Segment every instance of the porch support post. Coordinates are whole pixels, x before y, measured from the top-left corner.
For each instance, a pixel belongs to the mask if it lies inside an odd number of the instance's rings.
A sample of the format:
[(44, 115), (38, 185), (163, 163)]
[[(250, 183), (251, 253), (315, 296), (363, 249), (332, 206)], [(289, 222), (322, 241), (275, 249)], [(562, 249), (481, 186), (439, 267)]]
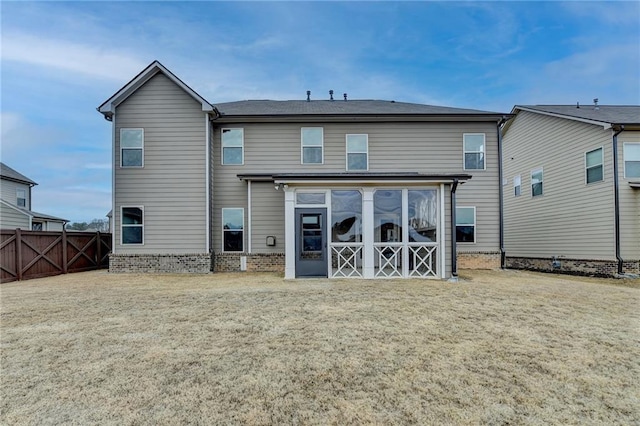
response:
[(440, 222), (437, 236), (440, 243), (439, 254), (438, 252), (440, 263), (440, 278), (446, 278), (446, 231), (445, 208), (445, 186), (442, 182), (440, 185), (440, 191), (439, 212)]
[(373, 245), (374, 241), (374, 206), (373, 202), (374, 196), (374, 188), (364, 187), (363, 192), (362, 230), (363, 234), (363, 278), (374, 278), (375, 274), (374, 261), (374, 249)]
[(451, 187), (451, 253), (452, 275), (450, 279), (451, 281), (456, 282), (458, 281), (457, 260), (456, 230), (456, 190), (459, 182), (455, 178)]
[(285, 279), (291, 279), (295, 278), (295, 200), (294, 196), (295, 194), (293, 190), (286, 187), (284, 189), (285, 207), (284, 211), (285, 215)]

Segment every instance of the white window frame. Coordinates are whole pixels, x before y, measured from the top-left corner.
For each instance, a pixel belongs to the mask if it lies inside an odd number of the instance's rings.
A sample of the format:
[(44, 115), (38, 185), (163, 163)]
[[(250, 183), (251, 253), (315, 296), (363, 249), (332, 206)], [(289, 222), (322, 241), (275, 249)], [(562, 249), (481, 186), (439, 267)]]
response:
[[(24, 189), (16, 189), (16, 204), (18, 207), (27, 208), (27, 191)], [(21, 206), (19, 201), (20, 199), (24, 200), (24, 205)], [(20, 197), (20, 193), (24, 194), (22, 195), (24, 196)]]
[[(627, 175), (626, 164), (627, 163), (626, 156), (626, 146), (629, 145), (636, 145), (640, 146), (640, 142), (627, 142), (623, 143), (623, 157), (624, 177), (627, 179), (640, 179), (640, 176), (631, 176), (631, 177)], [(628, 160), (631, 161), (638, 161), (636, 160)]]
[[(473, 231), (474, 229), (473, 238), (473, 242), (458, 242), (456, 237), (456, 244), (462, 244), (469, 245), (477, 243), (477, 210), (476, 206), (457, 205), (455, 210), (462, 208), (466, 208), (473, 209)], [(456, 224), (454, 225), (456, 229), (456, 234), (457, 236), (457, 226), (459, 226), (457, 222), (459, 217), (456, 210)], [(459, 225), (462, 226), (471, 226), (469, 225)]]
[[(602, 182), (604, 181), (605, 174), (604, 173), (604, 150), (603, 145), (599, 147), (585, 152), (584, 156), (585, 176), (585, 184), (589, 185), (592, 184)], [(601, 164), (589, 167), (587, 165), (587, 155), (598, 150), (602, 151), (601, 152)], [(597, 167), (602, 167), (602, 179), (596, 181), (590, 182), (588, 180), (588, 170)]]
[[(233, 166), (237, 166), (244, 165), (244, 128), (230, 127), (221, 128), (221, 165)], [(230, 164), (226, 164), (224, 161), (224, 151), (225, 147), (224, 142), (224, 130), (240, 130), (242, 137), (242, 143), (241, 148), (242, 154), (241, 159), (241, 163), (237, 164), (236, 163)], [(237, 148), (239, 147), (231, 146), (227, 148)]]
[(521, 175), (517, 175), (513, 177), (514, 194), (513, 192), (515, 198), (521, 196), (522, 190), (522, 182)]
[[(486, 133), (463, 133), (463, 170), (486, 170), (487, 164), (487, 154)], [(483, 155), (483, 168), (474, 168), (466, 169), (466, 153), (479, 153), (481, 152)], [(467, 151), (466, 148), (466, 136), (483, 136), (483, 151)]]
[[(348, 171), (360, 172), (369, 170), (369, 158), (368, 134), (356, 133), (358, 134), (345, 134), (345, 154), (346, 152), (345, 161), (346, 161), (345, 168)], [(349, 167), (349, 154), (366, 154), (366, 169), (362, 169), (350, 170)], [(365, 136), (366, 140), (366, 151), (352, 151), (354, 152), (349, 151), (349, 146), (348, 142), (350, 136)]]
[[(144, 128), (120, 128), (120, 137), (119, 141), (120, 147), (120, 168), (144, 168), (144, 149), (145, 141)], [(122, 147), (122, 137), (123, 131), (140, 131), (142, 136), (142, 143), (140, 148)], [(141, 164), (133, 166), (127, 165), (123, 165), (123, 150), (127, 149), (141, 149)]]
[[(221, 236), (221, 251), (228, 253), (245, 253), (245, 237), (246, 235), (245, 210), (243, 207), (230, 207), (228, 208), (221, 208), (221, 222), (220, 224), (222, 233)], [(235, 231), (233, 230), (224, 230), (224, 219), (226, 210), (242, 210), (242, 216), (243, 220), (242, 223), (242, 251), (226, 251), (224, 241), (224, 233), (228, 231)]]
[[(144, 206), (136, 205), (125, 205), (120, 207), (120, 245), (127, 246), (143, 246), (145, 243), (145, 230), (144, 228), (145, 224), (145, 217)], [(142, 243), (123, 243), (123, 227), (138, 227), (142, 228)], [(142, 218), (142, 224), (138, 225), (139, 224), (123, 224), (123, 210), (126, 208), (137, 208), (141, 210)]]
[[(544, 194), (544, 180), (545, 182), (544, 176), (544, 172), (543, 167), (538, 167), (540, 168), (533, 169), (530, 174), (530, 184), (531, 196), (532, 198), (537, 197), (543, 196)], [(542, 191), (539, 195), (534, 195), (533, 190), (533, 185), (534, 185), (533, 181), (533, 177), (534, 173), (538, 173), (538, 172), (542, 173), (542, 177), (541, 181), (542, 187)]]
[[(301, 164), (308, 165), (320, 165), (324, 164), (324, 131), (323, 127), (302, 127), (301, 130), (301, 152), (300, 150), (301, 156)], [(321, 133), (321, 141), (320, 145), (309, 145), (305, 146), (303, 134), (305, 129), (319, 129)], [(317, 163), (304, 162), (304, 152), (305, 148), (317, 148), (320, 147), (321, 151), (321, 162)]]

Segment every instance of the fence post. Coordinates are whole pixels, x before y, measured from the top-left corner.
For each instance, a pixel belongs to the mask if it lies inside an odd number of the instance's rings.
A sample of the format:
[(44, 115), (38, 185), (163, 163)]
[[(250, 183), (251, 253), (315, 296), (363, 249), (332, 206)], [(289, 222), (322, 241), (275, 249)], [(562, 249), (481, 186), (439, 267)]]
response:
[(97, 250), (96, 252), (97, 254), (96, 269), (100, 269), (101, 265), (102, 256), (101, 253), (101, 236), (100, 231), (97, 231), (96, 240), (97, 246)]
[(66, 229), (67, 228), (63, 227), (62, 234), (62, 263), (63, 271), (62, 269), (63, 274), (67, 274), (68, 272), (68, 263), (67, 242), (67, 236)]
[(16, 268), (17, 278), (19, 281), (22, 280), (22, 252), (21, 229), (16, 227), (15, 234), (16, 256)]

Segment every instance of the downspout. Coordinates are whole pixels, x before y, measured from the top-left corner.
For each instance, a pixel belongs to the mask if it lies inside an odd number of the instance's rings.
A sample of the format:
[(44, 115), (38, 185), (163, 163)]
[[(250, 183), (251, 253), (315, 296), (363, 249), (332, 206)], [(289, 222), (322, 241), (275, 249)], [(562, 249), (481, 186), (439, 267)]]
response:
[(504, 115), (497, 124), (498, 157), (499, 185), (499, 236), (500, 258), (500, 265), (501, 269), (506, 269), (506, 254), (504, 246), (504, 200), (503, 167), (503, 156), (502, 135), (501, 128), (507, 119)]
[(457, 266), (457, 256), (456, 233), (456, 190), (459, 182), (458, 179), (454, 179), (451, 188), (451, 250), (452, 272), (452, 281), (457, 281), (458, 277)]
[(619, 188), (618, 144), (618, 140), (617, 139), (618, 135), (624, 131), (624, 125), (620, 125), (619, 130), (614, 133), (612, 138), (613, 152), (614, 185), (614, 205), (615, 249), (615, 253), (617, 261), (617, 274), (623, 274), (623, 260), (621, 255), (620, 238), (620, 211)]

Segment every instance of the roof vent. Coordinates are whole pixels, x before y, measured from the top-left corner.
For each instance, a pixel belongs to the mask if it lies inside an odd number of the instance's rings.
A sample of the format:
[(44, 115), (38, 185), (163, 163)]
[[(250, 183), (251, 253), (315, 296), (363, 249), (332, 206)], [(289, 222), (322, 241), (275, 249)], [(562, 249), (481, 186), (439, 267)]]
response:
[(307, 97), (307, 102), (310, 102), (310, 99), (311, 91), (309, 90), (306, 91)]
[(576, 108), (579, 109), (580, 107), (579, 102), (576, 103)]
[(599, 110), (599, 108), (598, 104), (599, 100), (598, 98), (594, 98), (593, 100), (594, 104), (594, 108), (595, 110)]
[(345, 101), (347, 101), (347, 93), (345, 93), (343, 94), (344, 100)]
[(330, 100), (331, 101), (335, 100), (334, 99), (333, 96), (334, 92), (333, 90), (329, 90)]

